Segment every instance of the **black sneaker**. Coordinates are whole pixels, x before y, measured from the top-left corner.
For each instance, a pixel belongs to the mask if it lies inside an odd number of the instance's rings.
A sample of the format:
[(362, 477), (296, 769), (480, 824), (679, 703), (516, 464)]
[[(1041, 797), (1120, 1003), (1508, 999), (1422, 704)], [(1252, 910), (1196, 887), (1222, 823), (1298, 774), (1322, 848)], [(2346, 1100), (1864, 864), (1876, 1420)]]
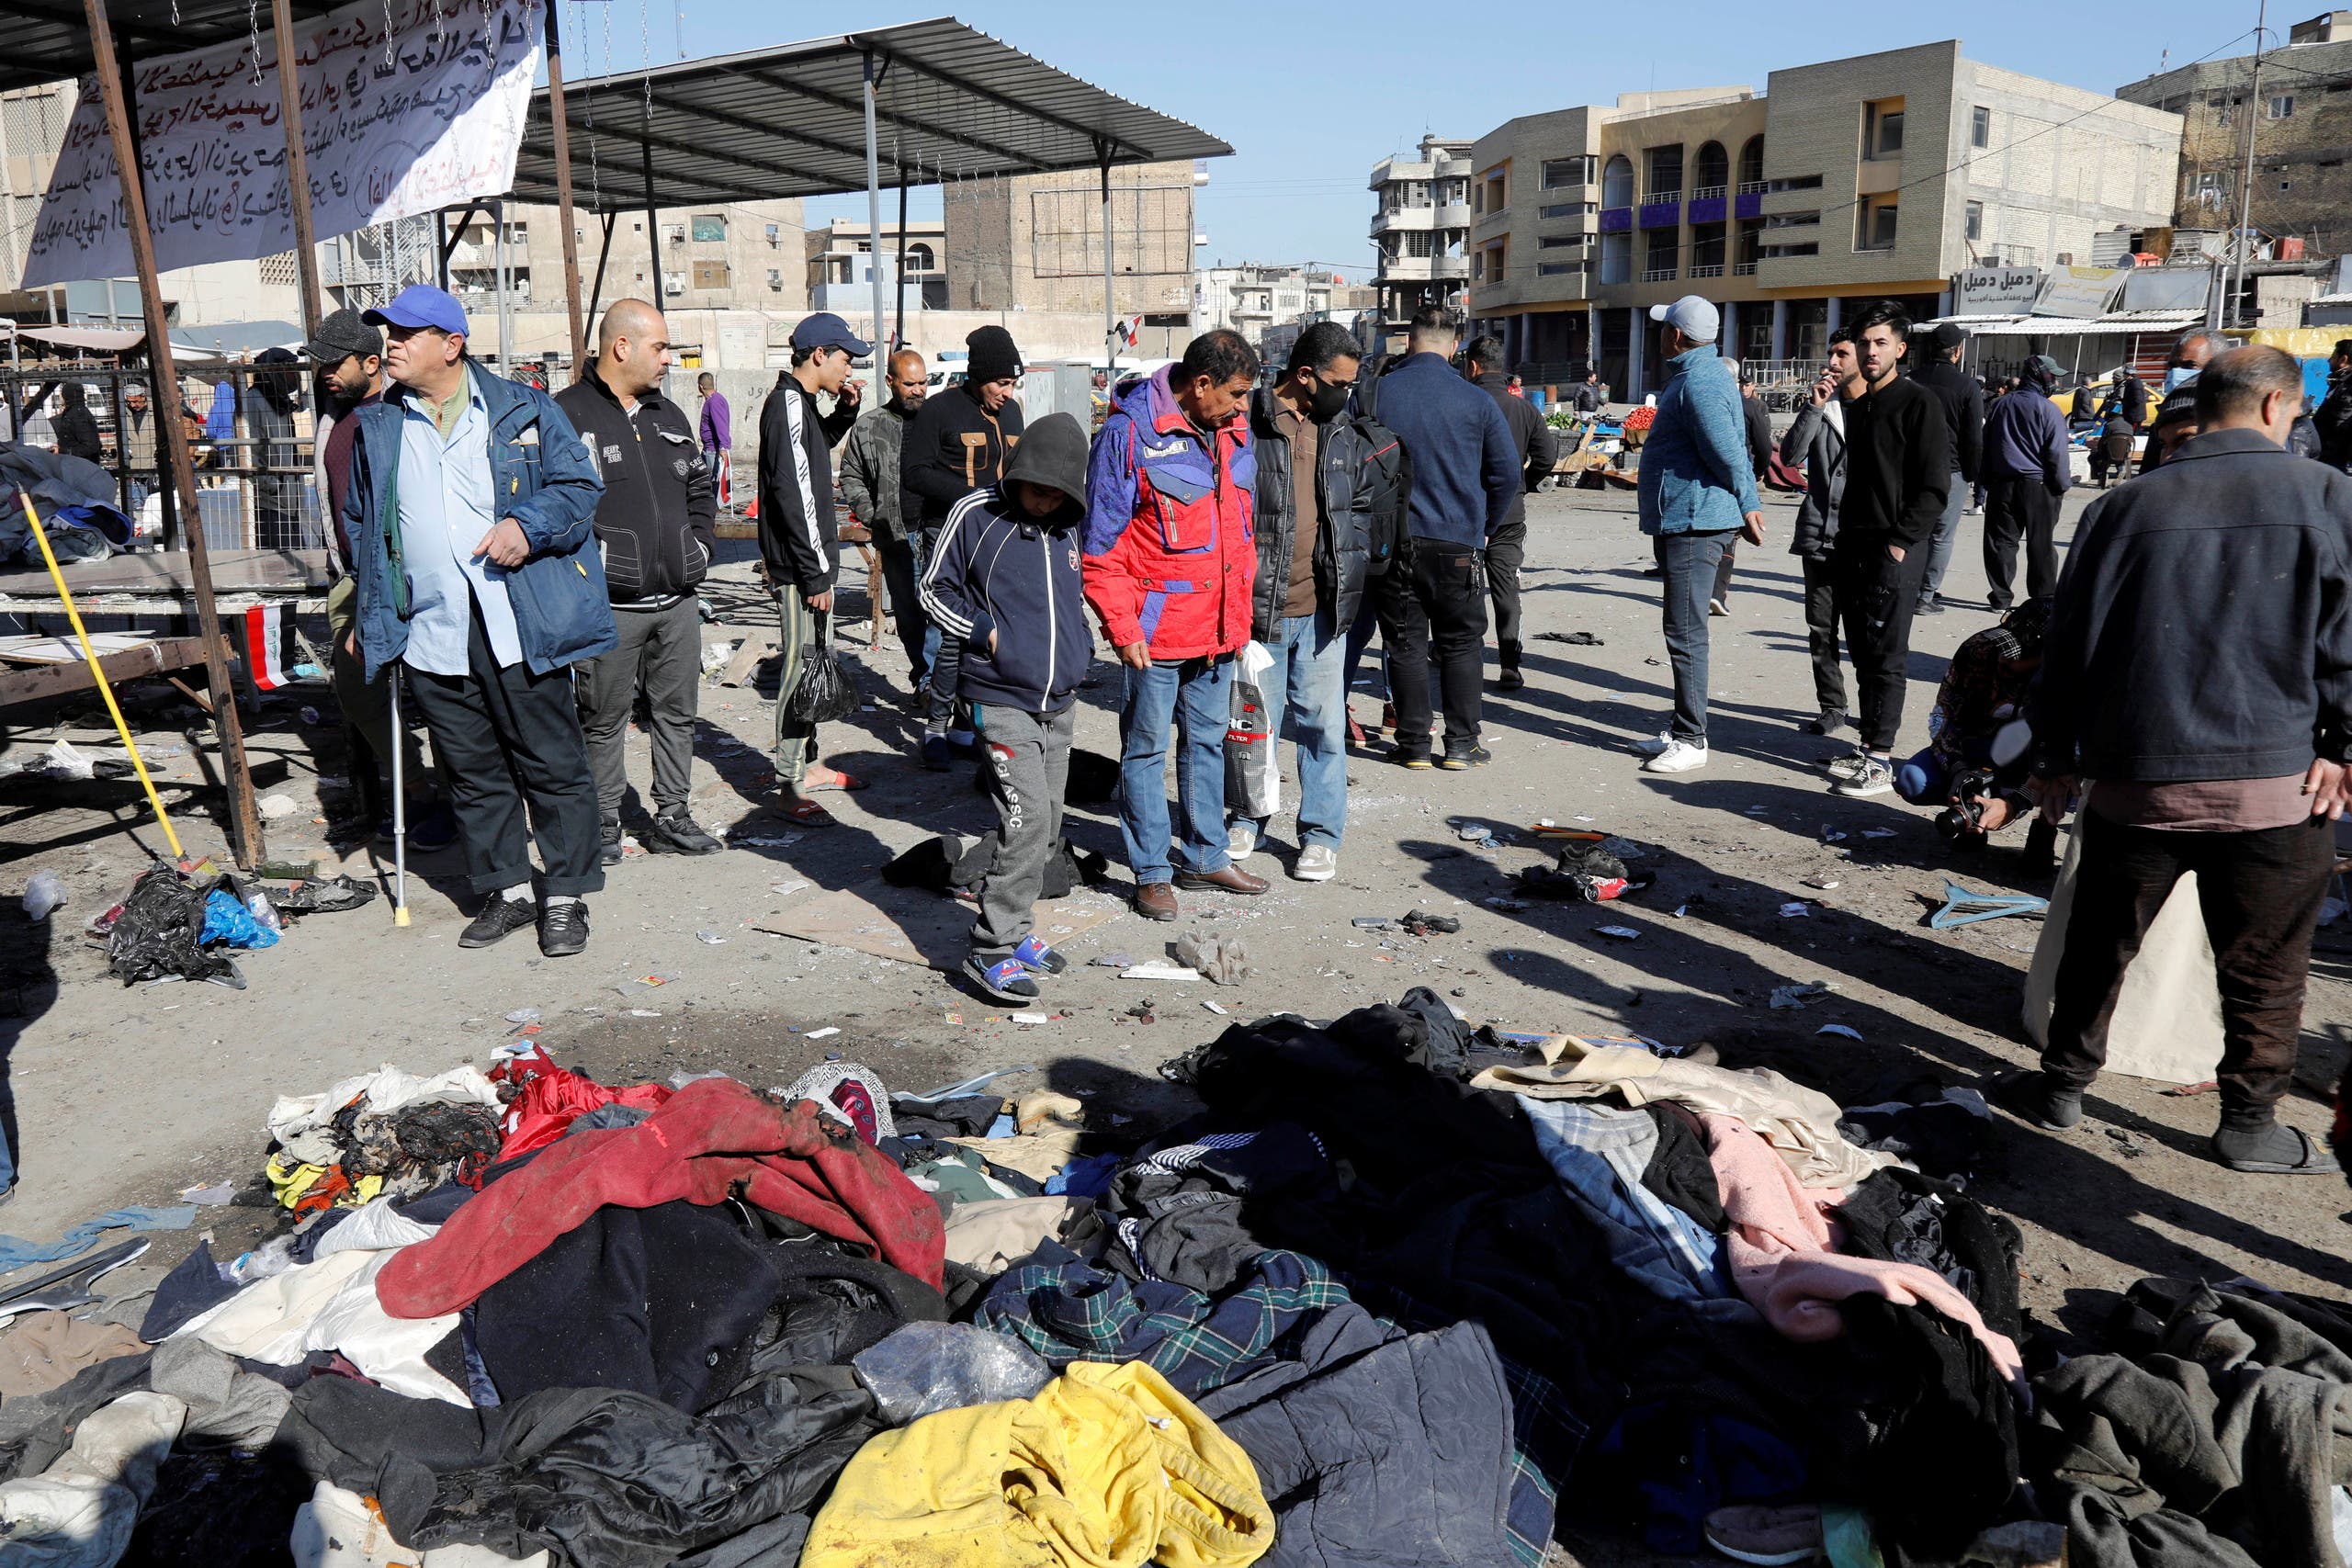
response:
[(1827, 709), (1801, 726), (1804, 733), (1826, 736), (1832, 735), (1842, 729), (1850, 728), (1850, 722), (1845, 709)]
[(1430, 752), (1426, 750), (1415, 750), (1398, 746), (1390, 750), (1387, 760), (1391, 762), (1412, 770), (1429, 770), (1434, 766)]
[(1922, 615), (1946, 614), (1946, 607), (1939, 597), (1927, 597), (1918, 601), (1915, 607), (1915, 614)]
[(719, 852), (725, 845), (699, 827), (688, 815), (681, 814), (658, 816), (643, 836), (642, 842), (648, 852), (686, 855), (706, 855)]
[(1525, 682), (1520, 668), (1506, 666), (1498, 671), (1495, 683), (1497, 690), (1502, 692), (1515, 692), (1523, 689)]
[(601, 825), (599, 855), (601, 864), (607, 867), (619, 863), (624, 859), (623, 834), (619, 822), (616, 821)]
[(537, 921), (540, 949), (546, 956), (568, 956), (582, 953), (587, 944), (589, 931), (584, 901), (572, 898), (544, 903)]
[(1464, 771), (1489, 764), (1493, 759), (1490, 751), (1482, 746), (1474, 746), (1462, 750), (1449, 749), (1438, 765), (1447, 771)]
[(2041, 1071), (2023, 1072), (1995, 1086), (1990, 1100), (2024, 1120), (2047, 1130), (2066, 1131), (2080, 1123), (2084, 1113), (2084, 1090), (2060, 1082)]
[(976, 955), (967, 958), (963, 971), (983, 992), (994, 998), (1019, 1005), (1037, 1001), (1041, 994), (1029, 971), (1018, 958), (1010, 957), (992, 964), (985, 964)]
[(458, 939), (461, 948), (481, 948), (495, 944), (514, 931), (530, 927), (537, 919), (537, 904), (532, 899), (509, 899), (502, 894), (492, 896)]

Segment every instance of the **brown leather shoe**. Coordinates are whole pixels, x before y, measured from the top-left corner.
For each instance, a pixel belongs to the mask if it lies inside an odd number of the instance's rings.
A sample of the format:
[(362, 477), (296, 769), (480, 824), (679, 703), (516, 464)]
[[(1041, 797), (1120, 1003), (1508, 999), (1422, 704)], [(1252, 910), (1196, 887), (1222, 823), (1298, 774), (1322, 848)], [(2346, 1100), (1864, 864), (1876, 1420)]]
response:
[(1180, 909), (1173, 887), (1169, 883), (1161, 882), (1143, 886), (1138, 888), (1132, 900), (1136, 912), (1146, 919), (1161, 921), (1173, 921), (1179, 918)]
[(1229, 863), (1226, 868), (1205, 874), (1183, 871), (1177, 872), (1175, 886), (1188, 890), (1213, 888), (1240, 895), (1257, 895), (1264, 893), (1270, 886), (1267, 881)]

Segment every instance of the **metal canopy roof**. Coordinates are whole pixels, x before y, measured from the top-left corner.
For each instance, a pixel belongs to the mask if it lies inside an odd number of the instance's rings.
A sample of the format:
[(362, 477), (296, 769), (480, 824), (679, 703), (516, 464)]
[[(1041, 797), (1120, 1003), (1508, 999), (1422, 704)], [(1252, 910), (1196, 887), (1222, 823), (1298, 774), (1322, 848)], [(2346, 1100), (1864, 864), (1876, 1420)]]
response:
[[(0, 91), (39, 85), (87, 74), (95, 67), (85, 6), (79, 0), (7, 0), (0, 6)], [(125, 52), (134, 61), (193, 51), (247, 37), (251, 26), (245, 0), (107, 0), (105, 8)], [(350, 0), (290, 0), (296, 21), (327, 13)], [(266, 4), (261, 19), (265, 32), (269, 25)]]
[[(1199, 129), (1103, 91), (948, 17), (566, 84), (574, 204), (588, 211), (641, 210), (648, 205), (645, 164), (650, 153), (654, 207), (670, 208), (847, 193), (866, 188), (864, 73), (869, 51), (883, 67), (876, 112), (881, 186), (947, 183), (965, 178), (1095, 168), (1102, 161), (1124, 164), (1228, 155), (1234, 149)], [(522, 200), (553, 202), (557, 184), (548, 91), (536, 94), (517, 163), (514, 192)]]

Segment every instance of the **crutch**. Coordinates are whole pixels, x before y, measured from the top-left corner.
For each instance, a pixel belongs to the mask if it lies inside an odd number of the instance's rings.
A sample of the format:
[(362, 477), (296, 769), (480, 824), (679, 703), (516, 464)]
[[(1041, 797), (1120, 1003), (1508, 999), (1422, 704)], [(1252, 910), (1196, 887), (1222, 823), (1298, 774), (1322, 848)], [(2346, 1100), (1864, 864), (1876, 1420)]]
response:
[(141, 783), (154, 811), (176, 863), (186, 855), (126, 722), (53, 554), (29, 493), (20, 488), (17, 492), (28, 523), (91, 670), (92, 675)]
[(405, 862), (404, 744), (405, 737), (401, 713), (401, 678), (399, 660), (388, 666), (392, 788), (391, 793), (395, 871), (393, 911), (396, 927), (409, 927), (411, 919), (406, 899)]

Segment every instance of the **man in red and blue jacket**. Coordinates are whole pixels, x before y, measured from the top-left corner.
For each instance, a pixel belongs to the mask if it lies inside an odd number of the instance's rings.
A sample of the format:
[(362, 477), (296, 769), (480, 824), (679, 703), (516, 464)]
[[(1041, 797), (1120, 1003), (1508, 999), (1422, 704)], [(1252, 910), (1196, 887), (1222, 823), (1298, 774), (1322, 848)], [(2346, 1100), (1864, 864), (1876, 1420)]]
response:
[[(1232, 656), (1250, 640), (1256, 560), (1252, 512), (1254, 461), (1245, 408), (1260, 366), (1255, 352), (1238, 333), (1220, 329), (1193, 339), (1178, 365), (1119, 383), (1090, 457), (1082, 566), (1083, 590), (1126, 671), (1122, 713), (1121, 828), (1138, 913), (1159, 921), (1178, 919), (1176, 886), (1261, 895), (1268, 884), (1230, 863), (1227, 849), (1223, 742), (1230, 719)], [(1164, 780), (1172, 724), (1181, 746), (1178, 795), (1183, 823), (1182, 866), (1172, 864), (1171, 829)]]

